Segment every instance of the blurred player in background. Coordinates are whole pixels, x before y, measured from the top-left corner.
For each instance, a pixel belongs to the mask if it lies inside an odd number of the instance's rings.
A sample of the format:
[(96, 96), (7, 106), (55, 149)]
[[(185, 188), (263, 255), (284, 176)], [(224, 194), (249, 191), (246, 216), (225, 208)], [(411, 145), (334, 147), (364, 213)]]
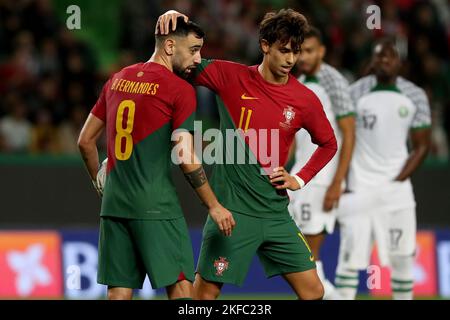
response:
[(98, 283), (108, 285), (108, 299), (131, 299), (133, 288), (141, 288), (147, 273), (153, 288), (166, 288), (169, 299), (192, 298), (192, 283), (194, 279), (194, 261), (191, 243), (187, 227), (171, 177), (171, 134), (176, 129), (186, 129), (176, 135), (177, 141), (183, 145), (184, 152), (191, 152), (180, 165), (188, 180), (208, 209), (212, 219), (223, 230), (230, 232), (234, 223), (230, 212), (220, 205), (210, 187), (201, 165), (193, 159), (192, 131), (196, 104), (195, 92), (191, 85), (182, 79), (200, 63), (204, 32), (193, 22), (185, 23), (181, 18), (177, 29), (166, 36), (157, 35), (155, 52), (148, 62), (129, 66), (116, 73), (105, 85), (80, 134), (78, 143), (89, 174), (95, 186), (99, 162), (96, 141), (106, 125), (108, 158), (107, 177), (102, 200), (100, 227)]
[[(336, 211), (342, 191), (350, 162), (354, 144), (355, 120), (355, 113), (354, 106), (351, 100), (347, 81), (337, 70), (323, 61), (326, 51), (320, 31), (313, 27), (306, 33), (298, 65), (303, 75), (298, 79), (316, 94), (320, 100), (328, 119), (334, 130), (340, 152), (314, 177), (308, 185), (298, 192), (288, 192), (291, 199), (289, 210), (294, 220), (305, 235), (315, 258), (318, 274), (324, 286), (325, 291), (324, 299), (334, 299), (334, 287), (325, 277), (320, 256), (320, 249), (326, 235), (333, 232), (336, 219)], [(295, 149), (295, 163), (291, 171), (293, 175), (304, 166), (316, 149), (316, 145), (312, 143), (311, 138), (307, 131), (302, 129), (296, 133), (295, 140), (291, 148), (291, 154)]]
[[(194, 83), (207, 87), (216, 93), (221, 121), (221, 130), (239, 130), (237, 154), (245, 154), (245, 159), (258, 159), (255, 163), (238, 164), (234, 163), (216, 164), (211, 181), (214, 190), (224, 206), (232, 212), (237, 224), (232, 237), (224, 237), (210, 219), (206, 221), (194, 288), (195, 297), (201, 299), (214, 299), (219, 296), (223, 283), (242, 285), (253, 257), (257, 253), (268, 277), (282, 275), (300, 299), (322, 299), (323, 287), (315, 269), (314, 258), (304, 237), (290, 216), (287, 208), (289, 201), (286, 190), (298, 190), (311, 180), (333, 157), (337, 149), (335, 136), (320, 102), (314, 94), (289, 74), (298, 59), (305, 32), (309, 29), (306, 18), (298, 12), (289, 9), (267, 14), (260, 24), (260, 45), (265, 58), (259, 66), (247, 66), (232, 62), (216, 60), (203, 60), (194, 77)], [(285, 163), (294, 135), (301, 127), (307, 130), (318, 147), (305, 166), (292, 176), (280, 165)], [(280, 133), (275, 148), (279, 156), (279, 163), (269, 163), (259, 156), (268, 152), (264, 147), (273, 150), (264, 139), (271, 141), (269, 135), (258, 137), (259, 132), (273, 129)], [(170, 11), (159, 18), (156, 31), (165, 34), (168, 30), (170, 21), (180, 15), (175, 11)], [(247, 144), (245, 135), (252, 131), (258, 138), (259, 151), (254, 144)], [(232, 152), (225, 143), (224, 156)]]
[[(349, 173), (349, 193), (342, 196), (338, 217), (341, 227), (341, 241), (335, 283), (341, 298), (354, 300), (358, 284), (358, 271), (368, 268), (374, 240), (376, 242), (381, 265), (389, 265), (391, 269), (391, 283), (394, 299), (412, 299), (414, 282), (413, 269), (416, 246), (416, 222), (415, 201), (411, 183), (409, 178), (425, 158), (430, 146), (430, 107), (424, 91), (399, 75), (401, 61), (394, 40), (383, 39), (374, 47), (372, 65), (373, 74), (363, 78), (351, 85), (351, 95), (356, 107), (357, 116), (356, 143)], [(408, 134), (410, 134), (411, 149), (408, 154)]]

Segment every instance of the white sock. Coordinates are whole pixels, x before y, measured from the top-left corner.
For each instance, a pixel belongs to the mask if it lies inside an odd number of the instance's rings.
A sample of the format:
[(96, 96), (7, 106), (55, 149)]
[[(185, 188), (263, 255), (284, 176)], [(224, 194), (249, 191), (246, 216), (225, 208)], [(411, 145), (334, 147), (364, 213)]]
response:
[(340, 300), (340, 297), (332, 283), (326, 279), (325, 274), (323, 270), (323, 265), (321, 261), (320, 260), (316, 260), (316, 268), (318, 276), (322, 283), (324, 288), (324, 293), (323, 300)]
[(393, 295), (393, 300), (413, 300), (413, 291), (414, 279), (413, 272), (414, 260), (414, 256), (391, 256), (390, 258), (392, 271), (391, 278), (391, 284)]
[(357, 291), (359, 282), (359, 274), (358, 270), (353, 270), (342, 268), (338, 264), (335, 281), (336, 289), (337, 294), (338, 294), (340, 299), (345, 300), (354, 300), (356, 296)]

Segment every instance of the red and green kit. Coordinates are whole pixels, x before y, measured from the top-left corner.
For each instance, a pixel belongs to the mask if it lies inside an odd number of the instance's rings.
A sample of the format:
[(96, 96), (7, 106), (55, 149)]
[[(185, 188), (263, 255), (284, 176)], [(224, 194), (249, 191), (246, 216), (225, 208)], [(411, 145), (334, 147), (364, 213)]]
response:
[[(211, 182), (218, 197), (225, 207), (236, 212), (261, 217), (277, 217), (282, 213), (287, 214), (288, 197), (286, 192), (278, 192), (271, 184), (267, 175), (275, 167), (285, 165), (290, 147), (297, 131), (303, 128), (309, 132), (313, 141), (318, 147), (311, 160), (296, 174), (307, 184), (334, 155), (336, 151), (336, 142), (333, 130), (316, 95), (290, 75), (287, 84), (283, 85), (272, 84), (264, 80), (255, 66), (247, 66), (227, 61), (213, 60), (202, 60), (195, 79), (195, 84), (207, 87), (215, 92), (220, 116), (220, 128), (225, 138), (227, 129), (242, 129), (241, 142), (236, 144), (234, 154), (245, 153), (245, 159), (256, 159), (255, 163), (240, 163), (235, 159), (234, 163), (226, 162), (215, 166)], [(251, 139), (244, 136), (252, 130), (256, 138), (256, 143), (247, 143)], [(229, 144), (223, 143), (225, 157), (230, 154)], [(278, 159), (278, 164), (268, 162), (270, 157)], [(271, 136), (276, 132), (276, 140)], [(273, 157), (273, 152), (277, 152), (277, 157)]]
[(171, 136), (173, 130), (182, 128), (193, 131), (196, 103), (195, 92), (192, 86), (159, 64), (148, 62), (129, 66), (113, 76), (106, 84), (97, 103), (91, 112), (106, 123), (107, 153), (108, 157), (107, 176), (102, 204), (101, 215), (126, 218), (147, 219), (166, 219), (180, 217), (182, 213), (170, 174), (172, 145)]
[[(268, 176), (274, 167), (283, 166), (286, 162), (289, 150), (297, 131), (303, 129), (308, 131), (312, 138), (312, 142), (319, 146), (309, 161), (297, 174), (307, 184), (335, 155), (337, 148), (334, 132), (324, 112), (321, 104), (316, 95), (290, 75), (286, 84), (280, 85), (267, 82), (259, 72), (257, 66), (247, 66), (231, 62), (215, 60), (202, 60), (194, 80), (195, 84), (207, 87), (215, 92), (220, 116), (220, 129), (224, 138), (228, 130), (238, 130), (238, 144), (222, 143), (224, 161), (215, 165), (211, 181), (212, 186), (220, 202), (233, 213), (236, 224), (230, 237), (223, 236), (209, 216), (203, 230), (203, 238), (197, 270), (203, 278), (209, 281), (242, 285), (253, 257), (257, 253), (268, 277), (293, 272), (301, 272), (315, 268), (314, 258), (303, 235), (290, 217), (287, 209), (289, 201), (286, 191), (278, 191), (271, 183)], [(236, 158), (243, 154), (245, 159), (252, 160), (241, 164)], [(276, 163), (271, 162), (274, 158)]]
[(116, 74), (106, 83), (96, 104), (91, 113), (106, 123), (107, 152), (108, 158), (107, 175), (102, 202), (100, 227), (99, 250), (98, 282), (109, 286), (131, 288), (141, 288), (147, 274), (153, 288), (162, 288), (185, 279), (193, 281), (194, 275), (194, 263), (192, 247), (188, 230), (171, 177), (170, 169), (172, 165), (171, 156), (172, 145), (171, 136), (174, 129), (193, 130), (196, 104), (195, 92), (191, 85), (177, 76), (161, 65), (155, 63), (147, 62), (126, 67)]

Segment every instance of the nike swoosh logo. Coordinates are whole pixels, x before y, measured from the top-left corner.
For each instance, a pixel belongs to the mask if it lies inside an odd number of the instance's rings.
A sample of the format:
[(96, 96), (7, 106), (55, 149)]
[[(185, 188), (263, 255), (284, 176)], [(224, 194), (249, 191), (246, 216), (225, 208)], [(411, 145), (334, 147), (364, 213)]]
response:
[(242, 94), (241, 99), (246, 100), (255, 100), (260, 98), (255, 97), (251, 97), (247, 96), (244, 92), (244, 94)]
[(311, 255), (309, 259), (310, 259), (311, 263), (312, 262), (314, 261), (314, 257)]

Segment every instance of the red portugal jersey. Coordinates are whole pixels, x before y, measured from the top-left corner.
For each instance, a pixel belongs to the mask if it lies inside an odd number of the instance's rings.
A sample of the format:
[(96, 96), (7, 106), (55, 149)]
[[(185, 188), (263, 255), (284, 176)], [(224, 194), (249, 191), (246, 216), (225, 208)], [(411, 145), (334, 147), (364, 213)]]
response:
[(195, 92), (192, 86), (159, 64), (148, 62), (126, 67), (114, 75), (105, 85), (98, 100), (91, 113), (106, 123), (106, 128), (108, 163), (106, 183), (102, 202), (101, 215), (141, 219), (168, 219), (183, 216), (170, 174), (172, 144), (171, 137), (172, 131), (179, 128), (193, 130), (194, 113), (196, 106)]
[[(312, 142), (319, 145), (309, 162), (296, 174), (307, 183), (330, 161), (337, 151), (337, 146), (334, 132), (316, 95), (290, 75), (287, 84), (283, 85), (272, 84), (264, 80), (255, 66), (247, 66), (231, 62), (215, 60), (203, 60), (196, 72), (195, 83), (207, 87), (216, 93), (220, 117), (220, 128), (225, 138), (227, 129), (241, 129), (240, 142), (231, 147), (228, 140), (222, 146), (224, 159), (215, 166), (211, 183), (220, 202), (228, 209), (241, 213), (265, 218), (288, 217), (287, 208), (289, 201), (286, 191), (278, 192), (272, 185), (267, 174), (272, 172), (274, 167), (283, 166), (287, 160), (288, 152), (297, 131), (302, 128), (306, 129), (312, 138)], [(254, 159), (243, 164), (236, 158), (244, 153), (246, 159)]]

